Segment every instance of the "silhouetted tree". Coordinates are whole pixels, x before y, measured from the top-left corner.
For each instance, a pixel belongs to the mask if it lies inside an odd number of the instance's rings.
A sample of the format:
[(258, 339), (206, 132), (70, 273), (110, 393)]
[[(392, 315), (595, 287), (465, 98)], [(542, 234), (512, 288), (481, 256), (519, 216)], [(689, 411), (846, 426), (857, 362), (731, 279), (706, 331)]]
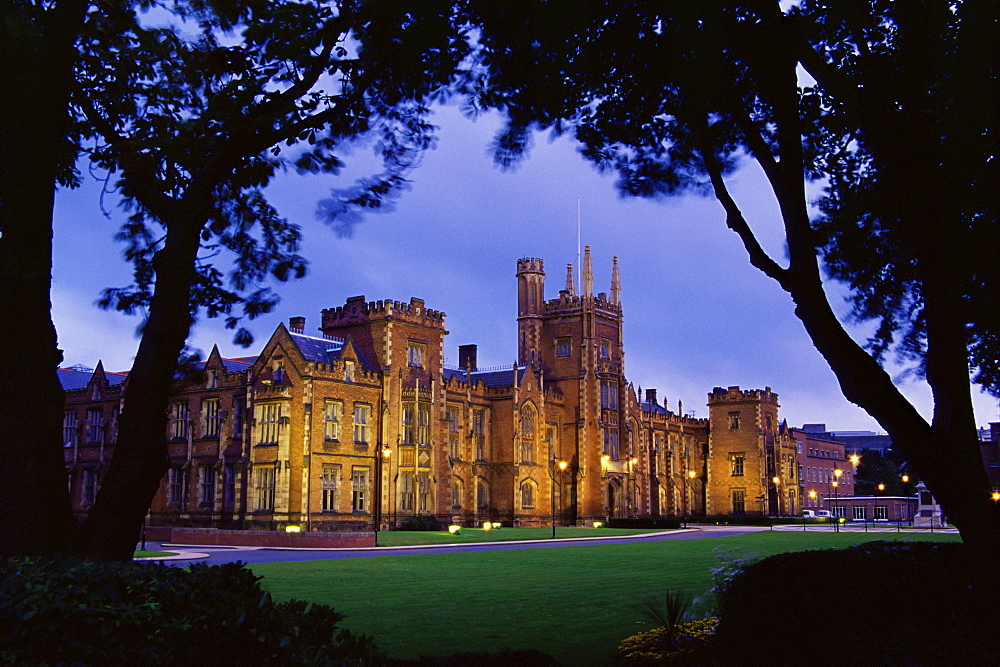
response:
[[(750, 1), (746, 2), (541, 2), (497, 3), (474, 0), (473, 21), (481, 26), (481, 74), (469, 83), (470, 110), (501, 109), (509, 122), (494, 144), (496, 159), (511, 165), (526, 153), (534, 130), (573, 134), (598, 170), (616, 172), (624, 196), (662, 197), (690, 191), (713, 194), (723, 208), (727, 225), (739, 235), (752, 263), (792, 296), (796, 315), (838, 379), (844, 395), (872, 415), (920, 473), (962, 535), (988, 561), (1000, 546), (1000, 520), (980, 459), (971, 396), (972, 380), (994, 393), (1000, 392), (1000, 262), (995, 261), (1000, 162), (998, 158), (998, 4), (982, 0), (901, 2)], [(730, 190), (726, 178), (747, 161), (757, 162), (779, 207), (787, 254), (783, 259), (768, 255)], [(929, 421), (904, 397), (880, 363), (890, 349), (911, 363), (933, 392), (934, 412)], [(824, 272), (851, 288), (855, 319), (876, 321), (878, 328), (867, 345), (856, 342), (835, 314), (824, 286)], [(810, 209), (808, 183), (824, 187), (815, 212)]]
[[(67, 544), (57, 545), (97, 558), (130, 558), (144, 516), (167, 467), (165, 440), (167, 397), (195, 316), (224, 316), (238, 343), (252, 340), (240, 321), (271, 310), (277, 298), (260, 284), (269, 277), (281, 280), (305, 274), (305, 261), (298, 255), (299, 229), (281, 217), (266, 199), (264, 188), (280, 170), (335, 174), (343, 167), (342, 150), (358, 137), (373, 137), (383, 171), (331, 196), (321, 209), (328, 221), (343, 231), (359, 210), (380, 209), (406, 185), (405, 175), (434, 141), (426, 104), (446, 91), (469, 44), (446, 3), (409, 3), (391, 0), (304, 3), (249, 0), (225, 3), (178, 0), (145, 16), (126, 3), (95, 6), (78, 26), (69, 104), (74, 124), (61, 135), (108, 174), (130, 215), (118, 237), (127, 243), (126, 257), (135, 265), (133, 285), (106, 291), (101, 305), (144, 314), (141, 340), (128, 382), (113, 460), (81, 532)], [(59, 451), (57, 434), (34, 446)], [(54, 362), (36, 371), (55, 376)], [(21, 551), (19, 544), (5, 541), (5, 551)], [(17, 531), (22, 536), (33, 529), (27, 524)]]

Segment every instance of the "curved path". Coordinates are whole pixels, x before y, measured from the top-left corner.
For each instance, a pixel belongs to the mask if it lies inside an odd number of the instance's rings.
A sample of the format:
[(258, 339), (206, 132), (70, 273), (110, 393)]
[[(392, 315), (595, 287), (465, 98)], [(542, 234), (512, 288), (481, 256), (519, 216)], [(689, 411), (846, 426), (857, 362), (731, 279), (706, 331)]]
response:
[(554, 548), (585, 545), (616, 544), (653, 541), (713, 538), (760, 531), (768, 528), (741, 526), (711, 526), (632, 536), (581, 538), (480, 543), (476, 544), (432, 545), (364, 548), (298, 549), (285, 549), (258, 547), (216, 547), (162, 543), (147, 543), (147, 549), (176, 552), (176, 557), (138, 559), (182, 566), (197, 562), (215, 565), (238, 561), (250, 564), (273, 562), (283, 562), (406, 555), (545, 548)]

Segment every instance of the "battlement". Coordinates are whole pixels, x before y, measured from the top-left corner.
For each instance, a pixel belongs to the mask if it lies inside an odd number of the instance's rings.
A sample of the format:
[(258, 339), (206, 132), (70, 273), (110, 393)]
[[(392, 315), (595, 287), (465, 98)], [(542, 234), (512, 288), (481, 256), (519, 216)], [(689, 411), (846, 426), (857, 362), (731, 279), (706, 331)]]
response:
[(720, 387), (716, 387), (708, 395), (708, 401), (709, 405), (741, 402), (756, 401), (778, 405), (778, 395), (772, 392), (771, 387), (766, 387), (762, 390), (756, 389), (741, 390), (739, 386), (733, 386), (726, 389)]
[(518, 260), (517, 263), (517, 272), (518, 274), (526, 272), (537, 273), (544, 273), (544, 264), (543, 260), (539, 258), (526, 257)]
[(444, 329), (446, 316), (444, 312), (426, 308), (423, 299), (412, 297), (408, 303), (390, 300), (365, 301), (364, 295), (347, 298), (345, 305), (322, 310), (322, 329), (331, 328), (389, 319), (406, 322), (440, 330)]
[(592, 302), (594, 307), (597, 312), (613, 317), (620, 316), (622, 312), (622, 306), (613, 303), (608, 299), (606, 294), (602, 292), (594, 297), (588, 297), (576, 295), (571, 295), (565, 290), (561, 290), (559, 298), (547, 300), (543, 305), (543, 315), (562, 315), (580, 312), (585, 302)]

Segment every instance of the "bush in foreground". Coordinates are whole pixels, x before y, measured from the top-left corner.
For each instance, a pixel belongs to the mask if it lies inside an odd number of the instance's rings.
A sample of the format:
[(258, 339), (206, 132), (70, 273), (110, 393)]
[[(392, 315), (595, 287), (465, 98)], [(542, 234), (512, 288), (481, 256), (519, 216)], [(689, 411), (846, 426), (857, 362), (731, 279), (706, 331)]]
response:
[(86, 665), (123, 664), (197, 664), (350, 665), (385, 664), (385, 655), (368, 639), (337, 628), (343, 616), (328, 606), (294, 600), (277, 604), (260, 587), (258, 577), (238, 563), (218, 566), (194, 565), (188, 570), (144, 563), (138, 564), (68, 560), (53, 562), (10, 560), (0, 562), (0, 664), (63, 664)]
[(719, 594), (720, 621), (712, 648), (721, 664), (791, 663), (802, 660), (810, 664), (848, 664), (858, 662), (893, 664), (1000, 664), (1000, 647), (995, 640), (997, 616), (995, 596), (989, 599), (974, 591), (962, 544), (871, 542), (843, 550), (812, 551), (775, 555), (750, 565), (734, 576)]

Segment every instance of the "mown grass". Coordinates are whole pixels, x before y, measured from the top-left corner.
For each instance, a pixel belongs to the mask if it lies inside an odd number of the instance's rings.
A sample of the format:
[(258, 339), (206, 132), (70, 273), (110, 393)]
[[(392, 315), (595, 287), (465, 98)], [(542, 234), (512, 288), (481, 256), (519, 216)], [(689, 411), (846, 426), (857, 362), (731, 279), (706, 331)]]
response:
[[(451, 534), (447, 531), (379, 531), (378, 536), (378, 546), (407, 546), (445, 544), (455, 544), (534, 540), (552, 540), (552, 527), (534, 528), (501, 528), (488, 531), (481, 528), (467, 528), (463, 527), (458, 534)], [(659, 530), (574, 527), (556, 527), (556, 540), (590, 537), (628, 536), (659, 532), (664, 532)]]
[(263, 586), (278, 600), (296, 598), (330, 605), (346, 615), (344, 625), (353, 631), (370, 635), (390, 654), (402, 658), (466, 651), (536, 648), (548, 652), (566, 665), (607, 664), (611, 653), (622, 639), (651, 627), (641, 609), (644, 600), (661, 601), (667, 589), (680, 590), (705, 599), (713, 584), (711, 570), (718, 565), (716, 549), (761, 556), (817, 548), (841, 548), (873, 540), (958, 541), (958, 535), (933, 535), (785, 532), (767, 531), (719, 538), (608, 545), (405, 556), (252, 565), (253, 572), (264, 577)]
[(134, 552), (133, 558), (139, 558), (162, 557), (177, 555), (176, 552), (172, 552), (148, 550), (137, 549)]

